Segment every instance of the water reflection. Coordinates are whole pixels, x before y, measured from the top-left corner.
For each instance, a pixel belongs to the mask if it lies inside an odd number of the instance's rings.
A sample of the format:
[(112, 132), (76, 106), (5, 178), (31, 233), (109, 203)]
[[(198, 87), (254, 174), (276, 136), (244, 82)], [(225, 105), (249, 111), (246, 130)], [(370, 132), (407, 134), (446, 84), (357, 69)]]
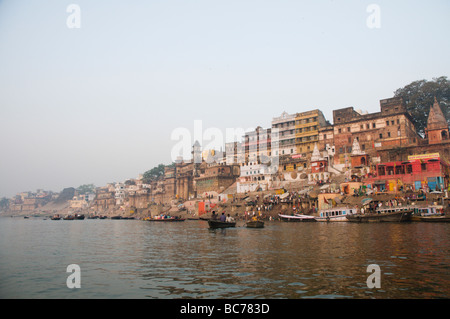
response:
[[(140, 221), (122, 221), (100, 220), (70, 221), (4, 220), (0, 221), (0, 269), (2, 276), (0, 283), (0, 297), (29, 298), (158, 298), (448, 298), (450, 294), (449, 225), (416, 223), (396, 224), (311, 223), (267, 223), (263, 229), (248, 229), (244, 227), (210, 230), (205, 221), (159, 224)], [(82, 270), (82, 289), (70, 292), (65, 285), (65, 267), (73, 262), (79, 264)], [(365, 283), (369, 274), (366, 270), (369, 264), (378, 264), (381, 269), (381, 289), (369, 289)]]

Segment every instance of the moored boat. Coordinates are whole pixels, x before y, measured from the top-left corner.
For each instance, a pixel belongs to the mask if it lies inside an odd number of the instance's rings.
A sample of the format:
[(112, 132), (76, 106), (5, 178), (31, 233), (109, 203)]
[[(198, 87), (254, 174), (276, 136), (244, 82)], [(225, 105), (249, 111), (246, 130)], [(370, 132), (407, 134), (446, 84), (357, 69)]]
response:
[(156, 216), (156, 217), (144, 219), (147, 221), (165, 222), (178, 222), (185, 221), (185, 219), (177, 216)]
[(340, 222), (344, 221), (344, 222), (348, 221), (347, 216), (352, 215), (356, 213), (356, 209), (352, 208), (344, 207), (337, 207), (329, 209), (324, 209), (319, 211), (319, 216), (315, 218), (318, 221), (323, 221), (327, 222), (340, 221)]
[(52, 216), (51, 219), (52, 220), (61, 220), (62, 217), (58, 214), (56, 214)]
[(433, 215), (429, 216), (421, 216), (419, 217), (420, 221), (427, 222), (450, 222), (450, 216), (448, 215)]
[(426, 206), (410, 207), (413, 209), (413, 213), (411, 219), (413, 221), (425, 221), (429, 218), (422, 219), (422, 217), (433, 217), (440, 216), (444, 214), (443, 206), (439, 205), (429, 205), (431, 206)]
[(236, 226), (236, 222), (229, 222), (217, 220), (208, 220), (208, 223), (209, 227), (214, 229), (219, 228), (227, 228), (234, 227)]
[(278, 214), (278, 215), (282, 221), (289, 222), (315, 222), (316, 220), (317, 219), (313, 216), (296, 214), (297, 215), (292, 215)]
[(66, 220), (74, 220), (75, 217), (72, 215), (68, 215), (62, 219)]
[(347, 215), (346, 218), (351, 222), (405, 222), (410, 221), (413, 210), (408, 207), (398, 207), (394, 208), (387, 208), (377, 209), (375, 213), (357, 214)]
[(85, 218), (85, 216), (83, 215), (76, 214), (74, 217), (75, 220), (84, 220)]

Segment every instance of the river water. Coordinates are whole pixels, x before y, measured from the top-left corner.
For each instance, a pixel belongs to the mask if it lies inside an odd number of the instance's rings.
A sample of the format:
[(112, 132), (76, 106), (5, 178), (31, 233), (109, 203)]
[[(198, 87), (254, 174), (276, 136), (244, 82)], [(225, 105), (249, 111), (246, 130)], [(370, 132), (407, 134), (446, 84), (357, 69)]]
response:
[[(437, 223), (401, 223), (367, 224), (339, 223), (297, 223), (267, 222), (264, 229), (249, 229), (242, 227), (211, 231), (205, 221), (189, 221), (174, 223), (162, 223), (134, 220), (93, 220), (55, 221), (38, 218), (27, 219), (0, 217), (0, 298), (138, 298), (172, 299), (176, 298), (227, 299), (249, 298), (275, 299), (279, 298), (294, 299), (308, 298), (407, 299), (411, 298), (430, 299), (450, 297), (450, 225)], [(71, 273), (67, 271), (67, 265), (78, 264), (81, 288), (68, 289), (66, 282)], [(379, 265), (381, 288), (368, 288), (367, 279), (372, 273), (366, 269), (371, 264)]]

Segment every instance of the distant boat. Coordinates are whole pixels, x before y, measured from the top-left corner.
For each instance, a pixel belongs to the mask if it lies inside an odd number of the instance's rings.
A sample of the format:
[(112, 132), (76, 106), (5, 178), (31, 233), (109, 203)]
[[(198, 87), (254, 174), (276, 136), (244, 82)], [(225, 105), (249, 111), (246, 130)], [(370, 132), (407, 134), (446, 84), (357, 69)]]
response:
[(76, 214), (74, 217), (75, 220), (84, 220), (85, 218), (85, 216), (83, 215)]
[(185, 219), (177, 216), (173, 216), (161, 215), (163, 216), (159, 216), (147, 218), (144, 220), (148, 221), (165, 222), (178, 222), (185, 221)]
[(28, 219), (29, 217), (28, 216), (24, 216), (24, 219)]
[(304, 215), (297, 215), (299, 214), (294, 215), (290, 215), (278, 214), (278, 215), (282, 221), (289, 222), (315, 222), (316, 220), (314, 216)]
[(258, 220), (251, 220), (246, 223), (246, 227), (249, 228), (264, 228), (264, 221)]
[(114, 220), (122, 219), (122, 217), (120, 216), (112, 216), (111, 219), (116, 219)]
[(58, 214), (56, 214), (52, 216), (51, 219), (52, 220), (61, 220), (62, 217)]
[(73, 220), (76, 218), (72, 215), (68, 215), (62, 219), (66, 220)]
[(208, 224), (210, 228), (214, 229), (221, 228), (229, 228), (234, 227), (236, 226), (236, 222), (223, 222), (219, 220), (208, 220)]
[(394, 208), (389, 208), (377, 209), (375, 213), (359, 214), (355, 214), (345, 216), (351, 222), (404, 222), (411, 221), (411, 217), (413, 210), (408, 207), (398, 207)]

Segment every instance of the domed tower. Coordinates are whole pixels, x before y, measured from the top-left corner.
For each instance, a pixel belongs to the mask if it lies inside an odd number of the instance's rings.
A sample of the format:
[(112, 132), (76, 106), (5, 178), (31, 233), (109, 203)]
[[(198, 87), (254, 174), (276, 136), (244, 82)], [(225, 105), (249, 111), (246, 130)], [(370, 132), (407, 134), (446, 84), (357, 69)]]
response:
[(436, 96), (433, 105), (431, 106), (427, 122), (427, 126), (425, 130), (429, 145), (430, 144), (436, 144), (449, 139), (449, 127), (445, 117), (437, 101)]

